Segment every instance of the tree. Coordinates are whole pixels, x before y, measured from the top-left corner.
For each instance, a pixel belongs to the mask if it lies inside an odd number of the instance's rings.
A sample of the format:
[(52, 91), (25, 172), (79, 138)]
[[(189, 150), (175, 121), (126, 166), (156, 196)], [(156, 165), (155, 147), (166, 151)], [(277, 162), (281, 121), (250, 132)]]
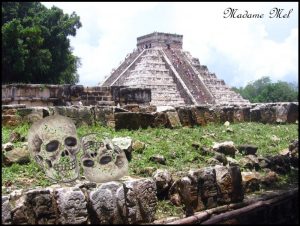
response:
[(74, 12), (70, 15), (64, 14), (62, 10), (53, 6), (50, 10), (38, 2), (2, 2), (2, 81), (5, 83), (38, 83), (61, 84), (65, 83), (74, 84), (80, 80), (76, 69), (80, 66), (80, 59), (73, 55), (68, 36), (76, 36), (76, 30), (82, 26), (79, 17)]
[(297, 86), (288, 83), (283, 81), (279, 81), (275, 83), (272, 83), (270, 78), (268, 77), (261, 77), (263, 78), (257, 80), (253, 82), (248, 83), (243, 89), (243, 87), (237, 88), (233, 87), (233, 90), (241, 94), (242, 97), (249, 100), (249, 101), (253, 103), (258, 102), (285, 102), (298, 101), (298, 97)]

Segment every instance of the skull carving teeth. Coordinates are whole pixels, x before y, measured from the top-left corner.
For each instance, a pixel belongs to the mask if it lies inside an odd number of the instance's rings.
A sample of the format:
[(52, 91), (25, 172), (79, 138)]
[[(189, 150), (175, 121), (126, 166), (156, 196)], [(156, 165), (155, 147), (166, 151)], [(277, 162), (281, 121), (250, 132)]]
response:
[(79, 166), (76, 155), (80, 149), (80, 142), (78, 142), (75, 125), (72, 120), (66, 117), (58, 115), (49, 116), (33, 124), (29, 131), (28, 138), (28, 144), (30, 153), (33, 158), (44, 170), (47, 176), (51, 179), (60, 182), (69, 182), (75, 180), (79, 175)]
[(72, 170), (76, 168), (76, 161), (72, 161), (72, 162), (64, 164), (54, 164), (53, 168), (58, 171), (61, 171)]
[(105, 182), (118, 179), (127, 174), (128, 170), (128, 161), (126, 157), (125, 152), (115, 145), (107, 138), (102, 139), (100, 135), (95, 133), (91, 133), (82, 137), (81, 141), (81, 145), (83, 149), (83, 155), (81, 159), (82, 166), (84, 171), (84, 174), (88, 180), (95, 182)]

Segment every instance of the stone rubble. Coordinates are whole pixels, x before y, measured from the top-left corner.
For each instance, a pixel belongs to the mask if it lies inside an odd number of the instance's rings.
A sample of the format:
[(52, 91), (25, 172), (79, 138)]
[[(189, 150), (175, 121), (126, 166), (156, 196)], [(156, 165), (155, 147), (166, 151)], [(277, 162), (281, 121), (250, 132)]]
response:
[(238, 151), (234, 145), (235, 144), (231, 141), (224, 141), (226, 142), (219, 143), (215, 143), (212, 148), (213, 148), (214, 151), (222, 153), (226, 155), (228, 155), (234, 158), (235, 157), (235, 153), (238, 152)]
[(158, 155), (154, 155), (149, 158), (149, 160), (163, 165), (166, 165), (166, 158), (164, 156), (157, 154)]
[(14, 163), (25, 164), (30, 162), (30, 153), (28, 149), (28, 147), (24, 146), (26, 147), (19, 148), (21, 147), (17, 147), (9, 151), (6, 151), (2, 156), (3, 159), (2, 160), (4, 164), (4, 165), (9, 166), (13, 164)]

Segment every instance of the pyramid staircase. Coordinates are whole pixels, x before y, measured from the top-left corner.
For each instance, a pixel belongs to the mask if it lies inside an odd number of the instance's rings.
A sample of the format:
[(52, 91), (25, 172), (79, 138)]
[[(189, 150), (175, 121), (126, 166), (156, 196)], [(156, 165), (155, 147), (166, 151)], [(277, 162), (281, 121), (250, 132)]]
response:
[(185, 105), (184, 99), (180, 95), (177, 90), (176, 85), (172, 78), (169, 74), (169, 70), (166, 68), (166, 64), (163, 62), (162, 57), (158, 49), (147, 49), (141, 57), (140, 62), (136, 64), (135, 68), (129, 72), (129, 74), (124, 81), (123, 85), (128, 86), (134, 88), (151, 88), (151, 105)]

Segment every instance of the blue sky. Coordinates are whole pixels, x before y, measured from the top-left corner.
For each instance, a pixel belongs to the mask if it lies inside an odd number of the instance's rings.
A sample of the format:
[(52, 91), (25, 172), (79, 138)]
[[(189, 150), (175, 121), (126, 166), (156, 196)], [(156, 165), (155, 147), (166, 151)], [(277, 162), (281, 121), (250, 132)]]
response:
[[(183, 35), (183, 49), (190, 52), (193, 57), (199, 58), (201, 64), (206, 65), (210, 71), (216, 73), (217, 77), (224, 80), (228, 86), (245, 86), (248, 82), (256, 80), (264, 76), (268, 76), (275, 82), (279, 80), (298, 83), (298, 3), (278, 2), (259, 3), (215, 2), (210, 3), (205, 2), (119, 2), (44, 2), (47, 7), (54, 5), (60, 8), (66, 13), (70, 14), (74, 11), (79, 15), (83, 26), (77, 32), (76, 37), (71, 37), (71, 45), (74, 49), (74, 54), (81, 58), (82, 65), (78, 70), (80, 77), (80, 84), (87, 86), (96, 86), (104, 80), (105, 76), (109, 76), (112, 69), (117, 67), (136, 46), (136, 38), (154, 31), (179, 34)], [(245, 14), (246, 9), (250, 14), (264, 14), (264, 18), (224, 18), (224, 11), (229, 7), (237, 9), (237, 14)], [(282, 16), (293, 9), (288, 18), (269, 18), (269, 13), (275, 7), (283, 9)]]

